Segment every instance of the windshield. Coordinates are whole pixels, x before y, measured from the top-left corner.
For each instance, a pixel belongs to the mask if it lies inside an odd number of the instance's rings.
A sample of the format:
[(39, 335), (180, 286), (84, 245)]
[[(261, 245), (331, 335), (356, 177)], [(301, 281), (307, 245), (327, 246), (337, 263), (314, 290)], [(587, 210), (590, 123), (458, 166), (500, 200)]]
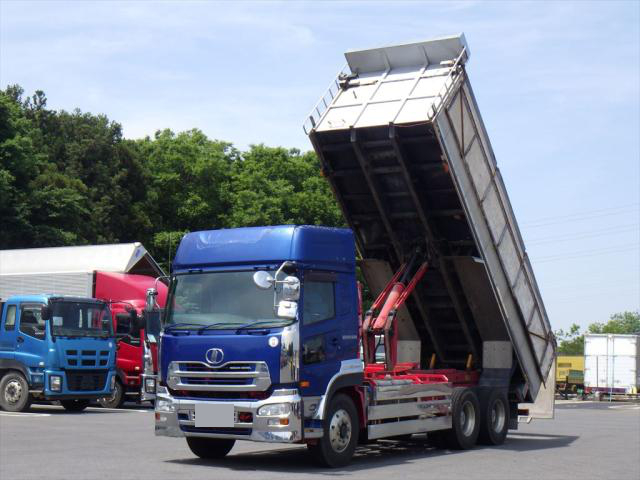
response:
[(111, 313), (107, 305), (98, 303), (66, 301), (56, 301), (51, 303), (51, 326), (53, 336), (71, 336), (100, 337), (104, 338), (113, 336)]
[(292, 320), (279, 318), (275, 314), (273, 306), (274, 298), (273, 290), (262, 290), (257, 288), (253, 281), (254, 270), (240, 272), (223, 272), (197, 273), (178, 275), (173, 278), (169, 295), (167, 313), (165, 319), (165, 328), (175, 324), (174, 329), (207, 327), (214, 329), (235, 328), (256, 322), (256, 329), (292, 323)]

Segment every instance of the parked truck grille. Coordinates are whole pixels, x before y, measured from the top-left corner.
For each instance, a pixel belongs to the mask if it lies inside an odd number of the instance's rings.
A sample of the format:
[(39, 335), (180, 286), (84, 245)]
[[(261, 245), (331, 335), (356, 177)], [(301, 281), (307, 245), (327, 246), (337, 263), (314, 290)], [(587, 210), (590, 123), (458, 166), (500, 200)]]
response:
[(107, 372), (106, 370), (92, 371), (88, 372), (83, 370), (75, 371), (71, 370), (66, 372), (67, 387), (69, 391), (99, 391), (104, 389), (106, 384)]
[(265, 391), (270, 387), (271, 383), (268, 367), (265, 362), (229, 362), (218, 367), (214, 367), (202, 362), (172, 362), (169, 366), (167, 384), (172, 390), (201, 391), (233, 391), (240, 392)]
[(97, 350), (65, 350), (67, 366), (77, 367), (79, 366), (84, 367), (107, 366), (110, 352), (107, 350), (95, 351)]

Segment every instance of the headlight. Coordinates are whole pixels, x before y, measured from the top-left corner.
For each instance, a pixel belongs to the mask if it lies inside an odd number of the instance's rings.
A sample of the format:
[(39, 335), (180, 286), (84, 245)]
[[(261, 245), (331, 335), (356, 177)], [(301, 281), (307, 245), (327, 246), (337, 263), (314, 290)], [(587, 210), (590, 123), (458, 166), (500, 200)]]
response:
[(155, 393), (156, 387), (156, 383), (154, 378), (146, 378), (145, 381), (145, 392), (148, 393)]
[(259, 416), (275, 416), (288, 415), (291, 411), (291, 405), (288, 403), (279, 403), (277, 404), (268, 404), (263, 406), (259, 408), (258, 413)]
[(158, 412), (174, 412), (175, 410), (175, 406), (171, 401), (163, 399), (156, 399), (155, 406), (155, 410)]
[(50, 389), (53, 391), (60, 392), (62, 387), (62, 377), (58, 375), (53, 375), (49, 377), (50, 383)]

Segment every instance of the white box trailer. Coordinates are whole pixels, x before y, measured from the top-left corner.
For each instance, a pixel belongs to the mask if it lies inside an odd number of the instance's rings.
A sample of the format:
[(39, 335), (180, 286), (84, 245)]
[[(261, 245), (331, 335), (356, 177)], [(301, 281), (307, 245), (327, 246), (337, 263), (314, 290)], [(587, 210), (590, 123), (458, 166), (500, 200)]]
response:
[(604, 334), (586, 334), (584, 347), (585, 363), (584, 382), (586, 392), (591, 393), (599, 392), (606, 394), (637, 394), (640, 388), (640, 335)]

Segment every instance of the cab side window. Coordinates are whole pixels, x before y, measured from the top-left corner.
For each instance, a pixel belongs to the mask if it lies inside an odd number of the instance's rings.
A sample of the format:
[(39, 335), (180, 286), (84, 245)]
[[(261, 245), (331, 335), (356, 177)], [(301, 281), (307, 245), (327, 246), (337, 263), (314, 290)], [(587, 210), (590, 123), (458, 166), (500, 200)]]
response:
[(8, 305), (7, 310), (5, 323), (4, 327), (5, 331), (11, 331), (15, 330), (16, 310), (16, 306), (14, 305)]
[(45, 323), (41, 316), (41, 305), (34, 305), (30, 306), (23, 306), (21, 309), (20, 324), (19, 328), (20, 332), (33, 337), (42, 339), (45, 335)]
[(304, 284), (303, 299), (303, 324), (308, 325), (330, 319), (335, 317), (335, 300), (334, 287), (335, 283), (331, 281), (305, 280)]

